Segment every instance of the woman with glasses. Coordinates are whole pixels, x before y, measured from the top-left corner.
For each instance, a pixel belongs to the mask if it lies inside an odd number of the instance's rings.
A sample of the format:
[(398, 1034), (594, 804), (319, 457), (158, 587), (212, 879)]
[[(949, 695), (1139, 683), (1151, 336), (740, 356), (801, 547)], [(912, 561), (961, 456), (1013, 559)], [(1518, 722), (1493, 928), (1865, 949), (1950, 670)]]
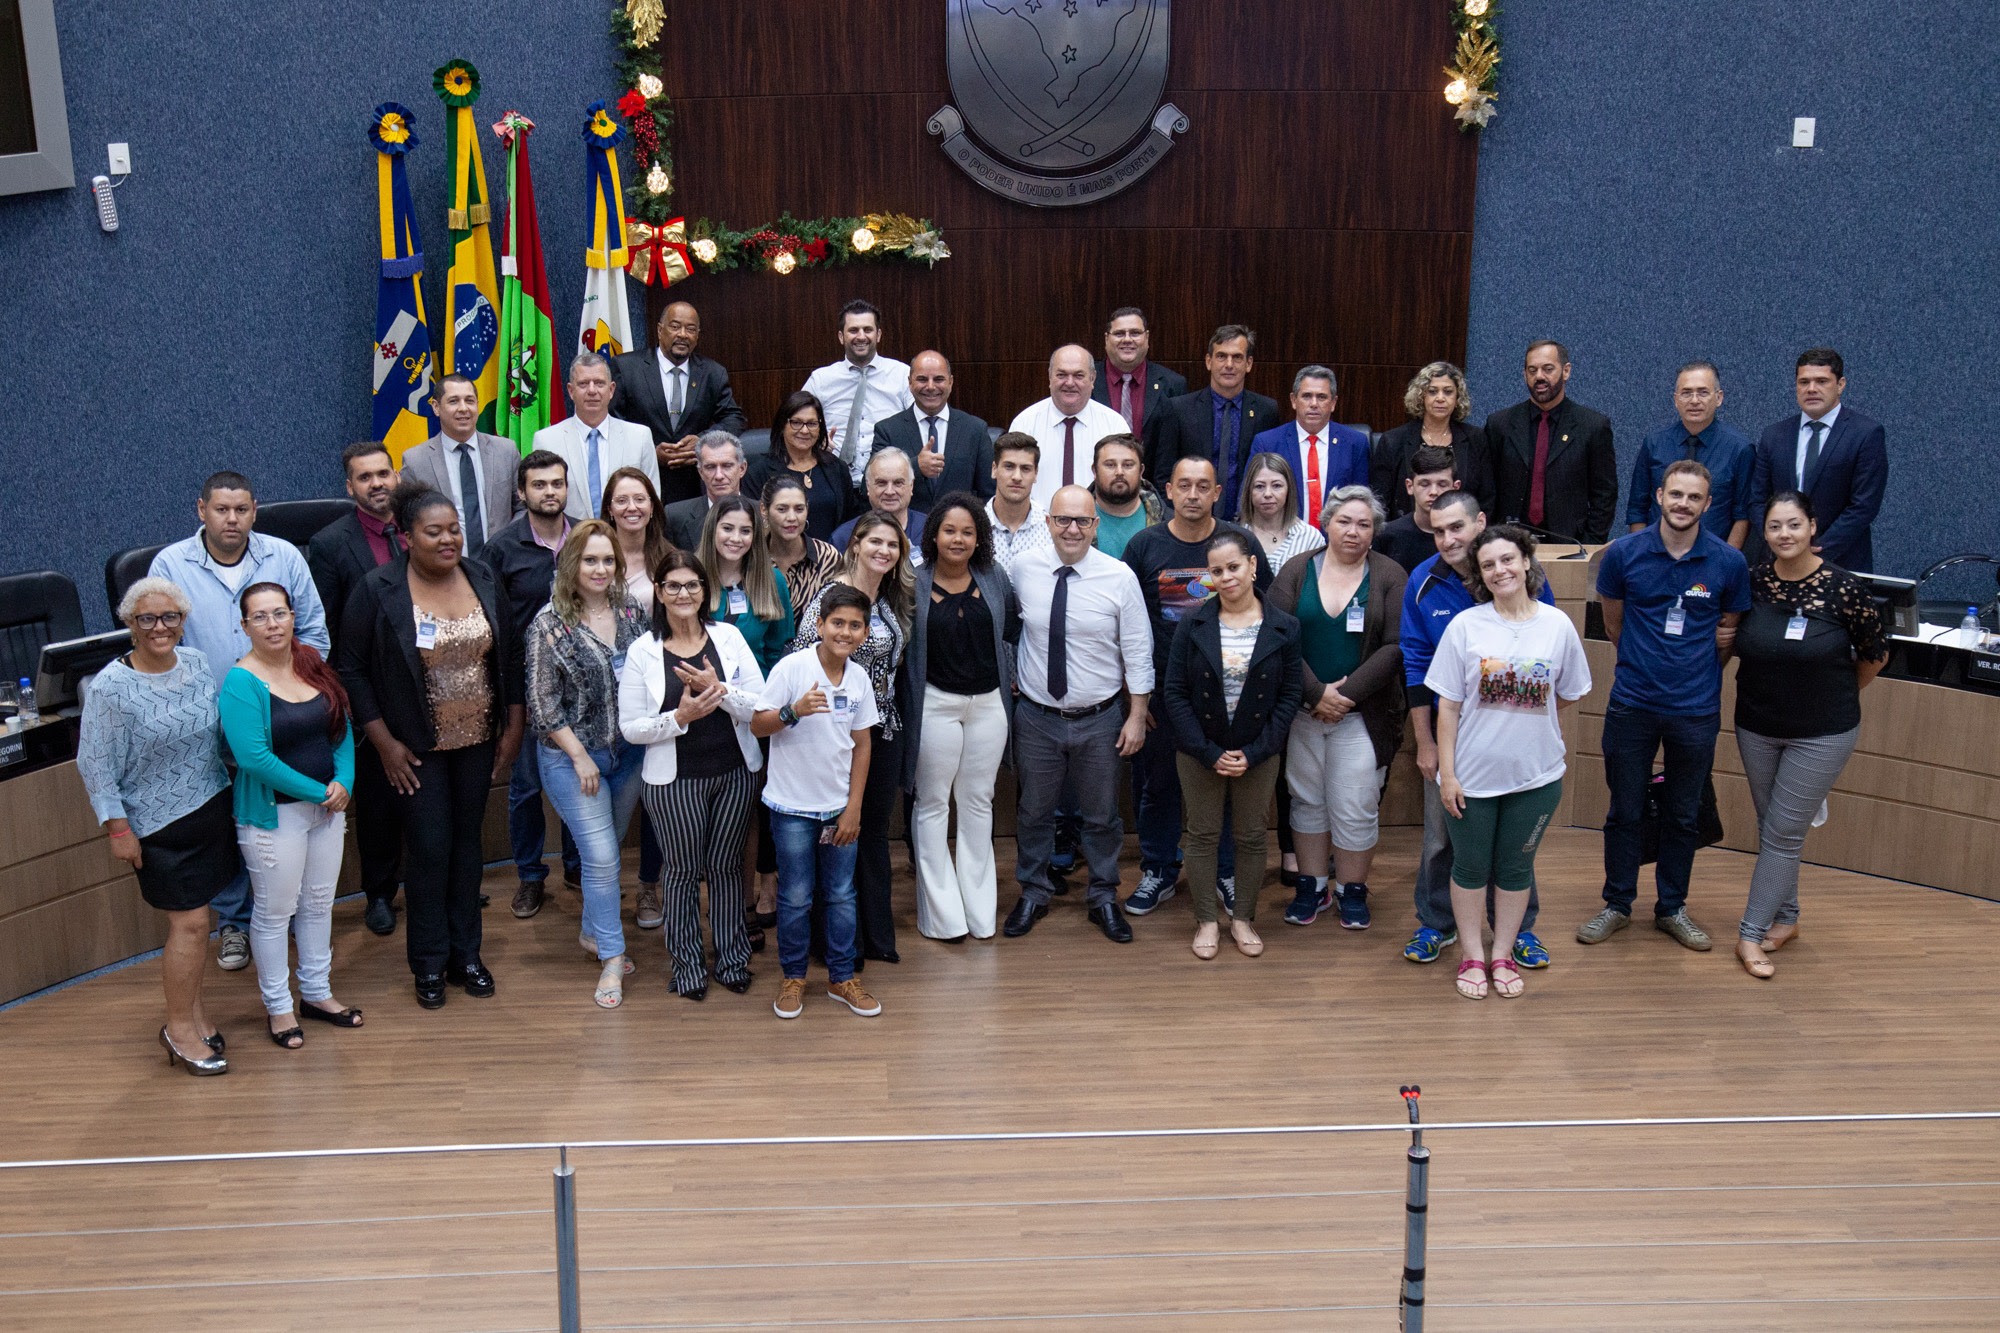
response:
[(244, 589), (238, 604), (251, 649), (224, 678), (220, 702), (221, 729), (237, 764), (233, 800), (238, 841), (254, 887), (249, 936), (273, 1043), (290, 1050), (302, 1047), (305, 1033), (294, 1019), (289, 967), (290, 940), (297, 940), (302, 1016), (345, 1029), (362, 1026), (362, 1011), (342, 1006), (330, 991), (332, 906), (344, 848), (346, 818), (354, 775), (354, 740), (347, 697), (337, 675), (311, 645), (296, 640), (290, 595), (281, 583), (261, 582)]
[[(650, 620), (654, 599), (651, 570), (672, 544), (666, 533), (663, 508), (650, 478), (637, 468), (625, 467), (614, 471), (605, 486), (602, 514), (615, 528), (624, 568), (626, 600), (637, 609), (642, 620)], [(642, 930), (661, 926), (663, 909), (660, 885), (663, 857), (648, 821), (641, 821), (635, 925)]]
[(830, 540), (835, 530), (865, 507), (846, 466), (829, 448), (823, 407), (815, 395), (799, 390), (785, 399), (774, 416), (768, 452), (752, 462), (746, 492), (759, 495), (772, 478), (789, 474), (798, 480), (808, 502), (807, 531), (822, 542)]
[(168, 932), (161, 963), (167, 1017), (158, 1037), (172, 1065), (178, 1059), (192, 1076), (226, 1074), (225, 1040), (205, 1014), (201, 997), (213, 899), (242, 868), (223, 761), (217, 693), (211, 668), (200, 651), (180, 645), (191, 599), (168, 579), (144, 578), (132, 585), (118, 605), (117, 616), (132, 632), (133, 650), (102, 669), (85, 695), (80, 724), (77, 768), (113, 855), (133, 868), (145, 903), (167, 914)]
[(618, 694), (619, 727), (626, 741), (644, 746), (644, 806), (667, 857), (664, 880), (666, 919), (664, 939), (672, 957), (673, 989), (687, 1000), (705, 1001), (709, 975), (700, 922), (700, 883), (708, 882), (709, 926), (715, 949), (714, 978), (737, 995), (749, 989), (751, 944), (744, 921), (742, 876), (755, 773), (763, 767), (763, 754), (749, 728), (765, 678), (749, 645), (734, 626), (709, 621), (712, 587), (704, 565), (689, 552), (670, 550), (655, 569), (657, 600), (650, 630), (633, 645)]
[(1411, 511), (1414, 501), (1409, 487), (1416, 450), (1426, 446), (1448, 448), (1454, 452), (1459, 487), (1476, 495), (1489, 513), (1494, 510), (1494, 482), (1486, 460), (1486, 438), (1483, 429), (1467, 424), (1472, 408), (1464, 373), (1452, 363), (1437, 360), (1421, 368), (1405, 388), (1404, 405), (1410, 420), (1381, 434), (1371, 452), (1370, 486), (1385, 505), (1388, 519), (1395, 519)]

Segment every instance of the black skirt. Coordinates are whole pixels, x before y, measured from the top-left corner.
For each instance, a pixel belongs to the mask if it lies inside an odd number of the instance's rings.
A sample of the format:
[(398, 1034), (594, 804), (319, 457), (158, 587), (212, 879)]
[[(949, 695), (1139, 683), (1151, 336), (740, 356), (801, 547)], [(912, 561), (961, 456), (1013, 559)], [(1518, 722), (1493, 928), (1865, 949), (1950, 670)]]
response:
[(195, 811), (140, 839), (142, 865), (136, 874), (144, 901), (162, 911), (186, 911), (206, 907), (242, 870), (230, 789), (226, 787)]

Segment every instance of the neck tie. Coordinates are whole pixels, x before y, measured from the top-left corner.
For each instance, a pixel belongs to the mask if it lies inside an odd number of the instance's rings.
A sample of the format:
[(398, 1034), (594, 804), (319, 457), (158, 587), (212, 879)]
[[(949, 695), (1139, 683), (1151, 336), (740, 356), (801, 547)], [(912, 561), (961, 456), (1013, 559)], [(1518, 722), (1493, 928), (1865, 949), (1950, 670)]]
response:
[(934, 416), (926, 417), (927, 432), (926, 449), (934, 453), (938, 451), (939, 445), (937, 430), (937, 424), (938, 418)]
[(466, 555), (476, 554), (484, 544), (484, 530), (480, 497), (480, 478), (473, 458), (475, 437), (459, 445), (459, 477), (463, 508), (462, 521)]
[(857, 380), (842, 442), (841, 459), (851, 467), (860, 447), (858, 439), (866, 387), (866, 380), (872, 365), (856, 366)]
[(1121, 376), (1121, 399), (1120, 412), (1130, 430), (1137, 430), (1133, 388), (1134, 375), (1126, 373)]
[(1550, 415), (1542, 412), (1538, 419), (1532, 468), (1527, 517), (1530, 524), (1539, 527), (1543, 525), (1545, 516), (1546, 471), (1550, 440)]
[(685, 368), (677, 366), (672, 369), (671, 376), (673, 383), (672, 400), (670, 404), (670, 425), (678, 433), (685, 406)]
[(585, 508), (587, 514), (597, 515), (603, 488), (599, 443), (601, 438), (599, 430), (593, 428), (587, 434), (587, 473), (589, 489)]
[(1049, 696), (1060, 704), (1068, 693), (1066, 634), (1067, 583), (1075, 571), (1073, 567), (1065, 563), (1058, 565), (1055, 571), (1056, 583), (1050, 606), (1049, 634), (1046, 679)]
[(1322, 487), (1318, 456), (1318, 443), (1317, 434), (1307, 436), (1307, 518), (1314, 526), (1318, 527), (1322, 498)]
[(1065, 433), (1064, 444), (1063, 467), (1058, 487), (1069, 485), (1074, 483), (1075, 444), (1076, 417), (1066, 417), (1064, 423)]
[(1820, 453), (1822, 438), (1827, 428), (1823, 421), (1811, 421), (1808, 426), (1811, 436), (1807, 447), (1804, 466), (1798, 479), (1798, 488), (1803, 491), (1809, 479), (1815, 472)]
[(1691, 461), (1697, 460), (1700, 444), (1698, 437), (1694, 435), (1689, 435), (1684, 442), (1685, 446), (1684, 458)]
[(383, 531), (385, 542), (392, 558), (407, 549), (405, 544), (400, 540), (400, 534), (393, 523), (384, 524)]

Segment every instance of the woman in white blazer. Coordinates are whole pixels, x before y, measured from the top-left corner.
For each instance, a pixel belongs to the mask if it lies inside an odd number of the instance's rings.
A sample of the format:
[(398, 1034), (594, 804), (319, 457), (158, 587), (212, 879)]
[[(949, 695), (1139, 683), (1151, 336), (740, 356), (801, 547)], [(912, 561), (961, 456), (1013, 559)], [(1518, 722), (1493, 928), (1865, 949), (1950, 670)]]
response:
[(664, 855), (665, 942), (672, 955), (673, 990), (692, 1001), (706, 999), (708, 972), (700, 921), (700, 881), (707, 880), (716, 980), (737, 994), (747, 991), (752, 978), (743, 900), (744, 847), (762, 752), (749, 727), (765, 679), (753, 651), (734, 626), (707, 620), (712, 593), (707, 573), (693, 554), (671, 548), (657, 566), (652, 631), (632, 644), (618, 692), (620, 732), (628, 742), (645, 746), (642, 801)]

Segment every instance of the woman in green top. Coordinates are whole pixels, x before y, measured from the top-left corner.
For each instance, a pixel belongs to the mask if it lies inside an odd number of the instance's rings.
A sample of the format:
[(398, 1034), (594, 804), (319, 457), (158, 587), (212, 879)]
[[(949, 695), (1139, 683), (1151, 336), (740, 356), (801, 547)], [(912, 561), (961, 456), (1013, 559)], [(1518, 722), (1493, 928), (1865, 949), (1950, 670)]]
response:
[(1287, 740), (1287, 779), (1291, 796), (1291, 821), (1299, 865), (1299, 884), (1284, 919), (1294, 925), (1308, 925), (1338, 900), (1342, 927), (1364, 930), (1370, 922), (1366, 881), (1378, 835), (1379, 797), (1383, 775), (1401, 741), (1405, 702), (1401, 679), (1400, 618), (1406, 574), (1393, 560), (1369, 549), (1383, 518), (1382, 506), (1366, 486), (1352, 485), (1330, 492), (1320, 512), (1328, 547), (1290, 560), (1270, 585), (1267, 601), (1299, 619), (1304, 663), (1301, 713)]
[(345, 815), (354, 778), (354, 748), (347, 696), (338, 676), (311, 646), (295, 639), (291, 597), (282, 585), (263, 581), (245, 588), (238, 603), (251, 649), (224, 678), (220, 700), (221, 729), (236, 762), (234, 805), (239, 845), (252, 882), (254, 906), (249, 935), (273, 1042), (292, 1050), (304, 1045), (290, 990), (288, 935), (296, 933), (303, 1015), (339, 1027), (361, 1027), (361, 1011), (342, 1007), (330, 991), (331, 909), (343, 853)]
[(705, 519), (698, 557), (709, 576), (712, 590), (711, 619), (734, 626), (745, 638), (763, 671), (767, 672), (786, 653), (794, 632), (794, 609), (786, 579), (770, 557), (760, 507), (747, 497), (733, 496), (712, 505)]

